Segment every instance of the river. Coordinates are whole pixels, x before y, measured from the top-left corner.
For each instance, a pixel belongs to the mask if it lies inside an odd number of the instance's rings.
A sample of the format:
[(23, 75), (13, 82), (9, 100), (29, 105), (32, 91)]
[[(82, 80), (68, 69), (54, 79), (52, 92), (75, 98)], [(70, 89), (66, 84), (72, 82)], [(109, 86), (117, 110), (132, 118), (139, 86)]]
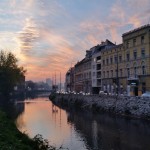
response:
[(89, 112), (83, 112), (72, 110), (67, 111), (60, 108), (52, 104), (47, 97), (38, 98), (31, 99), (27, 99), (24, 101), (20, 101), (16, 103), (16, 111), (17, 113), (16, 124), (19, 130), (28, 134), (32, 139), (36, 134), (41, 134), (44, 138), (49, 140), (51, 145), (58, 147), (62, 146), (71, 150), (150, 150), (150, 121), (146, 121), (142, 120), (126, 118), (115, 116), (106, 113), (98, 114), (93, 114)]

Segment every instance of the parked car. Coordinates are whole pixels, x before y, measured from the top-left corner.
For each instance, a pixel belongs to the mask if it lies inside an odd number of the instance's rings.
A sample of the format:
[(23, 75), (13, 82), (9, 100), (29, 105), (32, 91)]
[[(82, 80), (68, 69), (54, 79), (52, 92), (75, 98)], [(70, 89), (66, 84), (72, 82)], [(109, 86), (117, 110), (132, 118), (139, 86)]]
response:
[(146, 92), (142, 94), (141, 97), (150, 97), (150, 92)]
[(99, 94), (108, 95), (108, 92), (106, 91), (99, 91)]

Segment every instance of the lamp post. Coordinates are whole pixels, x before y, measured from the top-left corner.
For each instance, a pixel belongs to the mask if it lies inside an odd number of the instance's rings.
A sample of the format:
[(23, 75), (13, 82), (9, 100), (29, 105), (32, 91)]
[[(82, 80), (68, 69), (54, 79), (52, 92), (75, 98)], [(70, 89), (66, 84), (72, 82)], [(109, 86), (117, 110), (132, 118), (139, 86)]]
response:
[(119, 92), (119, 68), (118, 63), (119, 65), (118, 56), (118, 49), (116, 49), (117, 51), (117, 58), (116, 62), (117, 60), (116, 64), (117, 62), (116, 75), (116, 86), (117, 84), (116, 93), (118, 96)]

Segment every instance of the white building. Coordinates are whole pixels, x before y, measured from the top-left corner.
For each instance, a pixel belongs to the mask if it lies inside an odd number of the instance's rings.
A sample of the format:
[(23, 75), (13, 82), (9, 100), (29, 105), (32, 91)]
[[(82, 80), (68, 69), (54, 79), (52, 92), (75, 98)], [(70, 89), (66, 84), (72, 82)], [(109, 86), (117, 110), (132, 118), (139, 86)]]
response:
[(101, 44), (96, 46), (92, 48), (91, 47), (92, 53), (92, 61), (91, 66), (92, 64), (91, 68), (92, 72), (91, 77), (92, 75), (92, 93), (94, 94), (98, 94), (101, 89), (102, 91), (102, 73), (101, 71), (102, 67), (101, 54), (101, 50), (106, 49), (106, 48), (114, 46), (116, 44), (114, 44), (108, 40), (107, 41), (107, 38), (105, 42), (101, 42)]

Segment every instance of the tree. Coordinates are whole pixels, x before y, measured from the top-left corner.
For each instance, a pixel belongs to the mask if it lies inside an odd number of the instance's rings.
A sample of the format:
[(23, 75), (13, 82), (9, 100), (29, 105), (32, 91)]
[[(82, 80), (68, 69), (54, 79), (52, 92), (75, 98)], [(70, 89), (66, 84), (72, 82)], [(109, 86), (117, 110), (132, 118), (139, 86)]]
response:
[(14, 88), (14, 86), (18, 84), (21, 81), (24, 76), (26, 71), (25, 71), (23, 67), (20, 67), (17, 65), (18, 61), (14, 54), (10, 52), (0, 51), (0, 94), (5, 95), (3, 96), (8, 96), (10, 92), (12, 92)]

